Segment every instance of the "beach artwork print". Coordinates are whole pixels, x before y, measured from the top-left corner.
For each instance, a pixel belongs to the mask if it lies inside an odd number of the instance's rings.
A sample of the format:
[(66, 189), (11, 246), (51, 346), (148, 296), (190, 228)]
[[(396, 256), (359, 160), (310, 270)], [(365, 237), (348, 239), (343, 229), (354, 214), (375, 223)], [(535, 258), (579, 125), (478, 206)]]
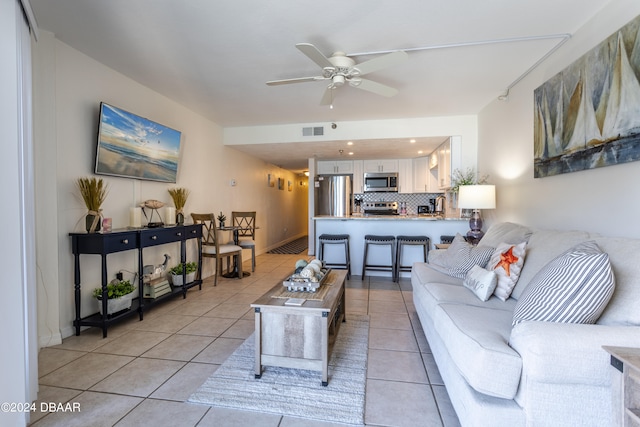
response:
[(181, 132), (107, 104), (102, 102), (101, 109), (95, 173), (99, 174), (175, 183), (177, 175), (180, 150)]
[(534, 90), (534, 178), (543, 177), (640, 160), (640, 17), (637, 17), (565, 69)]

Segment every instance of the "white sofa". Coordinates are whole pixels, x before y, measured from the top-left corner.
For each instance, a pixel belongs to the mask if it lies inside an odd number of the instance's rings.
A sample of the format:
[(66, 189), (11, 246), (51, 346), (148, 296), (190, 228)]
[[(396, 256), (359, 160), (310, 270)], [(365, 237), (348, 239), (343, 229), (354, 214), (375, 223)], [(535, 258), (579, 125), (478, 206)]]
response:
[[(492, 225), (478, 245), (495, 247), (502, 242), (514, 244), (527, 241), (525, 261), (511, 297), (503, 301), (494, 296), (483, 302), (463, 284), (463, 279), (452, 277), (441, 267), (446, 264), (447, 250), (431, 251), (428, 263), (414, 263), (411, 276), (414, 304), (436, 362), (462, 426), (606, 426), (612, 424), (611, 368), (609, 355), (602, 349), (602, 345), (640, 347), (640, 239), (609, 238), (578, 231), (534, 230), (512, 222)], [(525, 321), (512, 326), (514, 309), (523, 292), (539, 270), (560, 254), (579, 243), (594, 240), (608, 255), (615, 279), (615, 291), (596, 324), (557, 323), (544, 321)]]

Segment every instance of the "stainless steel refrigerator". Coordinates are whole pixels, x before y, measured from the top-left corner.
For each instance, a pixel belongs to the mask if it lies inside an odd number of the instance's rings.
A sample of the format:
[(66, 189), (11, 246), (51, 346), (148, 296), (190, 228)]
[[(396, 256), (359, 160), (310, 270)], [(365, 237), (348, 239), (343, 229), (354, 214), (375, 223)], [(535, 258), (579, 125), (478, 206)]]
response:
[(352, 196), (351, 175), (321, 175), (316, 178), (315, 185), (315, 211), (316, 215), (347, 216), (351, 215), (351, 202)]

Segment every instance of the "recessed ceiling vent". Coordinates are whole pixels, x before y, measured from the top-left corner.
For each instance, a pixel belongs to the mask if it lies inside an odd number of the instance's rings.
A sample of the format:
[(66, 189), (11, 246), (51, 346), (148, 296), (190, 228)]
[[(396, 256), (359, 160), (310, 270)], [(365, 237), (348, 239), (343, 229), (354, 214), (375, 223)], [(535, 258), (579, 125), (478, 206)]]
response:
[(324, 134), (324, 127), (305, 127), (303, 128), (302, 129), (302, 135), (305, 136), (323, 136)]

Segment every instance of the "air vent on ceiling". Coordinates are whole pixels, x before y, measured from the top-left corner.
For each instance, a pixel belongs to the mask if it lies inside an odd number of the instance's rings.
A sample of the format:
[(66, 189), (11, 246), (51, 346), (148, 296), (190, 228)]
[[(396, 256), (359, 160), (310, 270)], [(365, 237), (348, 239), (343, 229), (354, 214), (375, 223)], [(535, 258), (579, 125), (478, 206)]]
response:
[(302, 135), (305, 136), (320, 136), (324, 135), (324, 128), (322, 127), (306, 127), (302, 128)]

